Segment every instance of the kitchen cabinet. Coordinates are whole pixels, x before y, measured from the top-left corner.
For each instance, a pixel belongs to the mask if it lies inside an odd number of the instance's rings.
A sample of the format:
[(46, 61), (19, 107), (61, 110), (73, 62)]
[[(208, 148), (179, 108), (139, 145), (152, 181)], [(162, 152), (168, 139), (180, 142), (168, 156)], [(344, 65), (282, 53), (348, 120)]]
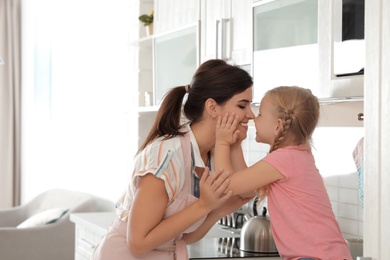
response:
[(70, 215), (70, 219), (75, 225), (75, 260), (86, 260), (91, 259), (93, 252), (100, 241), (105, 234), (107, 230), (109, 225), (115, 218), (115, 212), (97, 212), (95, 213), (74, 213)]
[(317, 36), (318, 34), (318, 0), (276, 0), (274, 1), (258, 2), (253, 5), (253, 66), (254, 88), (254, 101), (259, 102), (265, 92), (270, 89), (282, 85), (287, 86), (296, 85), (312, 89), (316, 89), (319, 84), (319, 72), (318, 67), (319, 63), (318, 44)]
[(252, 0), (201, 0), (201, 62), (214, 58), (224, 59), (234, 64), (241, 65), (251, 64), (251, 10)]
[[(271, 1), (259, 1), (253, 5), (253, 61), (254, 93), (254, 101), (258, 103), (266, 91), (277, 86), (284, 85), (288, 86), (295, 85), (310, 88), (316, 96), (323, 100), (331, 102), (335, 99), (339, 100), (355, 98), (362, 102), (364, 86), (364, 77), (361, 73), (339, 76), (335, 70), (341, 55), (338, 47), (340, 44), (342, 1), (336, 0), (275, 0)], [(361, 43), (354, 56), (361, 57), (364, 53)]]
[(155, 17), (154, 30), (156, 34), (167, 32), (201, 20), (201, 39), (202, 43), (201, 52), (201, 62), (211, 59), (218, 58), (225, 59), (235, 64), (242, 65), (251, 64), (251, 43), (250, 39), (251, 33), (251, 10), (252, 0), (189, 0), (185, 1), (179, 0), (154, 0)]
[(367, 43), (366, 48), (366, 60), (367, 68), (365, 76), (365, 140), (364, 187), (365, 191), (364, 200), (364, 256), (370, 257), (374, 260), (386, 259), (390, 259), (390, 252), (388, 243), (390, 231), (390, 200), (389, 191), (390, 177), (389, 173), (390, 169), (390, 111), (388, 102), (390, 99), (390, 74), (388, 73), (390, 66), (390, 1), (384, 0), (371, 0), (366, 2), (366, 39)]
[(199, 22), (200, 0), (194, 0), (182, 1), (180, 0), (156, 0), (152, 1), (141, 1), (142, 9), (145, 13), (154, 10), (154, 35), (147, 37), (142, 37), (134, 41), (130, 45), (135, 57), (134, 73), (135, 79), (134, 85), (136, 85), (138, 90), (138, 95), (135, 99), (138, 108), (136, 116), (137, 138), (137, 148), (142, 144), (152, 125), (162, 98), (169, 89), (175, 86), (188, 84), (191, 80), (192, 76), (199, 64)]
[[(102, 238), (106, 233), (109, 226), (116, 217), (115, 212), (97, 212), (95, 213), (74, 213), (70, 215), (70, 220), (75, 223), (76, 232), (75, 243), (75, 260), (85, 260), (90, 258), (94, 250)], [(275, 260), (282, 259), (278, 256), (266, 256), (254, 253), (237, 252), (238, 248), (234, 248), (236, 252), (234, 257), (231, 252), (226, 251), (228, 247), (226, 242), (230, 241), (234, 241), (235, 238), (239, 237), (239, 233), (235, 234), (222, 230), (220, 225), (216, 224), (210, 230), (203, 239), (194, 244), (187, 246), (190, 259), (243, 259), (265, 259)]]
[(197, 22), (200, 18), (200, 0), (185, 0), (187, 1), (179, 0), (154, 0), (154, 12), (155, 16), (154, 29), (154, 33), (158, 34), (174, 30), (181, 27)]
[[(337, 98), (350, 97), (364, 97), (364, 74), (358, 74), (340, 77), (337, 76), (337, 71), (335, 71), (335, 66), (340, 58), (337, 51), (337, 47), (340, 43), (341, 33), (341, 15), (342, 1), (336, 0), (328, 0), (324, 1), (320, 0), (318, 4), (318, 10), (319, 30), (318, 38), (319, 52), (319, 86), (318, 93), (319, 97), (324, 98), (333, 97)], [(361, 64), (360, 57), (365, 55), (365, 48), (359, 47), (354, 55), (359, 59), (355, 61), (351, 60), (352, 63)]]

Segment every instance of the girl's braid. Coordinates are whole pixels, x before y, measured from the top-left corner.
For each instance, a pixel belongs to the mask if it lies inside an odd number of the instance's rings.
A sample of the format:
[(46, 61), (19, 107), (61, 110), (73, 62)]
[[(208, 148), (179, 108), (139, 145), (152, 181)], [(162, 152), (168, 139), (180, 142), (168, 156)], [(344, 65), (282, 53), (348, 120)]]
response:
[(283, 120), (282, 128), (281, 130), (275, 138), (275, 140), (272, 146), (271, 147), (269, 152), (271, 152), (279, 148), (279, 145), (282, 140), (283, 140), (286, 133), (289, 129), (293, 119), (293, 111), (292, 109), (290, 110), (285, 110), (282, 118)]

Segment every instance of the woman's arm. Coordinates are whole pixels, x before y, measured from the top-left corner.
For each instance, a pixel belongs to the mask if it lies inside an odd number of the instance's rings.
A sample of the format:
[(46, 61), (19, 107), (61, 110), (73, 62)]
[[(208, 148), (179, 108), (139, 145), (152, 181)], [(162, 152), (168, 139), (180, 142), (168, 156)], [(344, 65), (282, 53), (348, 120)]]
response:
[(236, 210), (246, 203), (252, 199), (250, 198), (243, 198), (239, 196), (233, 196), (219, 208), (212, 211), (207, 217), (200, 227), (191, 233), (185, 234), (183, 236), (184, 241), (188, 244), (191, 244), (196, 242), (205, 236), (210, 229), (214, 226), (216, 222), (224, 216)]
[(215, 209), (219, 207), (231, 197), (232, 191), (226, 191), (229, 181), (228, 174), (221, 171), (217, 171), (210, 175), (207, 168), (202, 175), (200, 182), (201, 191), (200, 198), (191, 205), (168, 218), (163, 219), (168, 202), (168, 196), (166, 192), (164, 181), (151, 174), (148, 174), (142, 177), (131, 207), (127, 232), (127, 241), (130, 251), (135, 254), (141, 254), (153, 250), (164, 243), (173, 239), (179, 234), (188, 228)]

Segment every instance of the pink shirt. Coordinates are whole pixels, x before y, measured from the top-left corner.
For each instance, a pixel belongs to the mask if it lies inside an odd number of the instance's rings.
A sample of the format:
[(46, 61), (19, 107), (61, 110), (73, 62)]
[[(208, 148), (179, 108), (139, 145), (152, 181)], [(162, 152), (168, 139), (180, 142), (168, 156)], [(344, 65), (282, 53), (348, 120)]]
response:
[(333, 260), (352, 259), (350, 253), (347, 243), (343, 238), (338, 223), (335, 218), (323, 180), (315, 164), (314, 158), (309, 145), (303, 145), (299, 146), (292, 146), (275, 150), (263, 159), (282, 173), (287, 179), (275, 182), (269, 185), (268, 205), (270, 214), (271, 224), (273, 235), (279, 252), (283, 259), (297, 259), (305, 257), (309, 258)]

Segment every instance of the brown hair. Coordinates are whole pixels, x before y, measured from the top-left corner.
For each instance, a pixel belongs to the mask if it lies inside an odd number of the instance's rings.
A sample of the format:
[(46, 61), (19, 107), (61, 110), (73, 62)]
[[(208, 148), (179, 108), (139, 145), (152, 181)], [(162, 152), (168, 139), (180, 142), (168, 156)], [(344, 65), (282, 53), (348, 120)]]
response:
[(187, 99), (184, 104), (183, 112), (187, 119), (192, 123), (198, 122), (202, 117), (204, 110), (204, 105), (207, 99), (212, 98), (220, 105), (222, 105), (235, 95), (241, 93), (253, 85), (252, 79), (248, 72), (234, 65), (229, 65), (224, 60), (214, 59), (205, 62), (199, 67), (195, 73), (189, 86), (179, 86), (171, 89), (165, 96), (156, 116), (154, 123), (144, 142), (140, 147), (138, 152), (142, 151), (147, 145), (155, 139), (162, 136), (166, 136), (166, 138), (171, 138), (178, 135), (183, 135), (184, 133), (180, 131), (183, 125), (181, 123), (181, 115), (183, 100), (186, 93), (188, 93)]
[[(283, 123), (281, 128), (270, 148), (270, 153), (276, 150), (282, 145), (287, 143), (297, 145), (308, 143), (311, 139), (313, 133), (318, 123), (320, 111), (317, 97), (312, 94), (311, 90), (295, 86), (287, 87), (289, 86), (281, 86), (270, 90), (265, 93), (264, 98), (266, 96), (275, 109), (275, 113), (278, 118), (282, 119)], [(268, 193), (268, 185), (258, 189), (258, 191), (262, 200)]]

